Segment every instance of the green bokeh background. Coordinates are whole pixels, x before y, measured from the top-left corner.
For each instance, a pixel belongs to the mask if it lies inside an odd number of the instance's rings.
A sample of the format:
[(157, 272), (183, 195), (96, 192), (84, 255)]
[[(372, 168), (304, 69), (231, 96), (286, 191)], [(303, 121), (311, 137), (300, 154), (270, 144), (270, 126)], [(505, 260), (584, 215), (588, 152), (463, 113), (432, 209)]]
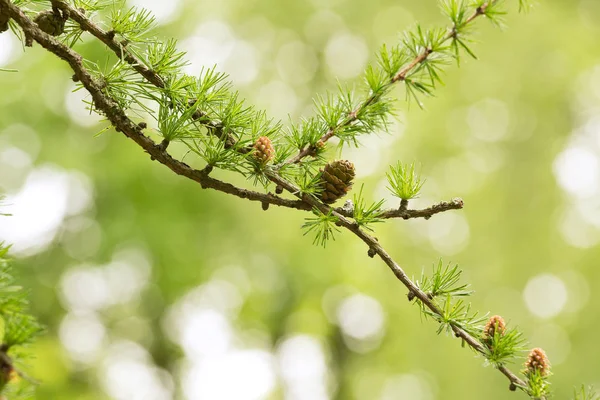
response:
[[(101, 235), (98, 248), (73, 258), (65, 248), (86, 247), (88, 231), (70, 235), (62, 228), (46, 251), (16, 261), (21, 281), (31, 290), (32, 309), (49, 329), (36, 345), (31, 374), (42, 380), (38, 398), (106, 399), (94, 363), (83, 366), (70, 359), (57, 334), (67, 311), (60, 299), (61, 277), (68, 268), (84, 263), (107, 264), (117, 250), (132, 247), (144, 249), (152, 266), (150, 281), (137, 300), (104, 309), (100, 314), (108, 332), (107, 343), (125, 338), (146, 346), (156, 365), (175, 373), (183, 351), (166, 337), (163, 320), (168, 307), (192, 289), (232, 269), (244, 271), (250, 286), (238, 315), (230, 322), (238, 330), (263, 332), (263, 348), (274, 349), (282, 338), (302, 332), (322, 341), (332, 376), (331, 399), (380, 399), (388, 378), (406, 373), (425, 378), (430, 392), (410, 399), (486, 399), (525, 398), (507, 391), (507, 381), (449, 336), (436, 336), (436, 323), (421, 320), (416, 308), (406, 301), (406, 291), (379, 259), (370, 259), (363, 244), (344, 231), (324, 251), (302, 235), (303, 213), (273, 207), (264, 213), (259, 205), (200, 188), (153, 161), (125, 137), (112, 131), (94, 136), (105, 125), (81, 126), (66, 111), (65, 99), (72, 84), (68, 66), (35, 45), (3, 67), (18, 68), (18, 73), (0, 73), (0, 135), (13, 124), (25, 124), (36, 132), (42, 145), (34, 165), (52, 164), (88, 175), (94, 188), (93, 206), (84, 215), (97, 222)], [(600, 105), (600, 81), (594, 82), (590, 74), (599, 63), (600, 7), (593, 1), (543, 1), (529, 15), (518, 15), (513, 3), (504, 31), (478, 20), (475, 49), (479, 59), (448, 67), (444, 86), (425, 102), (426, 110), (398, 101), (400, 119), (391, 131), (397, 141), (382, 135), (383, 146), (369, 139), (370, 155), (357, 160), (358, 182), (373, 199), (383, 194), (381, 183), (387, 166), (398, 160), (418, 162), (427, 181), (416, 207), (458, 196), (464, 199), (466, 209), (425, 221), (391, 221), (377, 227), (377, 238), (410, 275), (417, 275), (440, 258), (461, 264), (476, 293), (472, 300), (475, 309), (502, 315), (537, 344), (560, 356), (552, 380), (557, 399), (568, 398), (575, 384), (600, 382), (600, 351), (596, 341), (599, 320), (597, 227), (582, 222), (573, 229), (588, 239), (586, 245), (575, 245), (562, 234), (565, 215), (578, 201), (557, 183), (554, 162)], [(221, 1), (183, 1), (177, 16), (159, 27), (157, 35), (185, 40), (198, 26), (214, 20), (227, 24), (233, 35), (256, 47), (259, 61), (256, 80), (235, 86), (247, 100), (285, 119), (275, 104), (282, 94), (265, 90), (274, 80), (296, 95), (295, 108), (286, 111), (294, 120), (309, 112), (313, 95), (335, 89), (336, 82), (326, 58), (328, 42), (337, 35), (346, 34), (364, 39), (370, 59), (381, 43), (395, 41), (398, 33), (418, 20), (427, 26), (446, 24), (434, 0), (315, 1), (225, 0)], [(324, 294), (341, 284), (379, 301), (387, 318), (381, 345), (363, 354), (345, 346), (338, 326), (329, 322), (322, 307)], [(568, 297), (564, 310), (551, 318), (541, 318), (530, 311), (522, 297), (528, 281), (541, 274), (551, 274), (565, 281)], [(307, 82), (286, 81), (285, 61), (277, 61), (281, 47), (295, 40), (311, 47), (316, 57), (316, 74)], [(76, 48), (87, 56), (103, 62), (105, 50), (88, 39)], [(24, 180), (12, 168), (0, 172), (13, 175), (4, 192), (16, 192)], [(270, 394), (272, 399), (285, 398), (282, 385)], [(140, 317), (142, 329), (127, 324), (131, 316)], [(373, 163), (376, 169), (361, 174), (360, 166)], [(344, 156), (360, 158), (354, 150)]]

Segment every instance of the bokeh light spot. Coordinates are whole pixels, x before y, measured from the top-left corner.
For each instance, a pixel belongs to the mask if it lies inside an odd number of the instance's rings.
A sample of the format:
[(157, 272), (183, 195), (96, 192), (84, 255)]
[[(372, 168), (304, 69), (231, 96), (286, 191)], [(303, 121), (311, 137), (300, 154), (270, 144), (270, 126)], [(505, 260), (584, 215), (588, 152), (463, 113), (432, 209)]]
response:
[(69, 355), (73, 360), (86, 364), (93, 363), (99, 357), (106, 339), (106, 328), (102, 322), (95, 313), (88, 313), (82, 314), (68, 313), (63, 319), (60, 325), (59, 332), (59, 337), (64, 348), (68, 351)]
[(346, 33), (339, 33), (328, 41), (325, 51), (327, 65), (332, 74), (340, 79), (349, 79), (354, 78), (363, 72), (368, 58), (368, 48), (365, 41), (362, 37)]
[(386, 381), (380, 400), (431, 400), (434, 398), (431, 387), (426, 380), (417, 375), (409, 374), (404, 374), (390, 378)]
[[(208, 357), (194, 364), (187, 372), (184, 378), (183, 387), (187, 399), (194, 400), (202, 400), (206, 399), (215, 400), (259, 400), (267, 398), (275, 386), (276, 378), (271, 353), (259, 350), (243, 350), (229, 352), (223, 355)], [(232, 382), (232, 377), (235, 377), (235, 382)]]
[(104, 359), (100, 374), (101, 382), (106, 393), (116, 400), (171, 400), (173, 396), (173, 384), (171, 376), (165, 371), (155, 366), (152, 362), (151, 358), (146, 349), (136, 343), (125, 341), (113, 343), (108, 351), (108, 356)]
[(578, 198), (584, 198), (593, 196), (599, 193), (600, 185), (600, 166), (598, 156), (589, 149), (581, 147), (568, 147), (556, 157), (554, 164), (554, 173), (560, 187), (568, 193)]
[(510, 114), (508, 108), (505, 103), (496, 99), (484, 99), (469, 108), (467, 114), (467, 122), (471, 129), (473, 135), (480, 140), (493, 142), (501, 140), (507, 135), (510, 119)]
[(171, 0), (167, 1), (161, 0), (127, 0), (131, 5), (149, 10), (155, 16), (157, 24), (162, 24), (168, 22), (174, 18), (175, 18), (181, 6), (181, 0)]
[[(64, 219), (67, 215), (86, 209), (92, 201), (91, 186), (83, 184), (84, 180), (80, 179), (80, 173), (70, 173), (53, 166), (45, 166), (34, 170), (28, 175), (24, 184), (15, 194), (9, 194), (6, 199), (6, 205), (4, 212), (12, 214), (11, 218), (6, 219), (0, 226), (0, 241), (6, 241), (13, 244), (12, 251), (16, 254), (25, 256), (35, 254), (43, 250), (52, 242)], [(71, 204), (78, 209), (68, 209)]]
[(300, 41), (294, 41), (285, 44), (279, 49), (276, 60), (277, 71), (282, 79), (293, 84), (304, 84), (313, 79), (318, 65), (318, 61), (311, 47)]
[(3, 67), (13, 60), (16, 52), (13, 50), (18, 46), (15, 46), (16, 39), (10, 34), (2, 34), (0, 37), (0, 67)]
[(523, 297), (526, 304), (531, 313), (541, 318), (550, 318), (559, 314), (563, 309), (567, 301), (568, 295), (565, 283), (561, 279), (554, 275), (550, 274), (542, 274), (534, 277), (529, 280), (523, 292)]
[(371, 297), (363, 294), (355, 294), (343, 300), (339, 306), (337, 314), (338, 319), (338, 323), (344, 335), (344, 339), (349, 348), (354, 351), (362, 353), (370, 351), (378, 347), (384, 334), (385, 322), (385, 316), (382, 307), (378, 301)]
[(431, 245), (439, 252), (445, 255), (454, 255), (465, 249), (469, 242), (470, 236), (470, 230), (468, 222), (464, 216), (456, 213), (444, 213), (440, 215), (437, 215), (427, 222), (427, 232)]

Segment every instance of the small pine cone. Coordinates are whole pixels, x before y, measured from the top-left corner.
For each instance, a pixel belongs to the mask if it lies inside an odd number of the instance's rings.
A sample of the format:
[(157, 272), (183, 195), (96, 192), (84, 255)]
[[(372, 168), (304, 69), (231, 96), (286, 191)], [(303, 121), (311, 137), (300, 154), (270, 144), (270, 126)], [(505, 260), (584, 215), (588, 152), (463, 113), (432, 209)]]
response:
[(506, 328), (505, 322), (501, 316), (495, 315), (490, 318), (485, 326), (483, 334), (485, 339), (493, 338), (496, 332), (497, 331), (501, 336), (505, 334)]
[(345, 160), (337, 160), (327, 164), (322, 171), (321, 178), (321, 183), (323, 190), (321, 197), (322, 201), (329, 204), (333, 203), (340, 198), (347, 194), (347, 192), (351, 189), (355, 175), (355, 170), (352, 162)]
[(66, 14), (62, 17), (58, 11), (56, 12), (52, 10), (46, 10), (41, 12), (35, 17), (34, 21), (38, 26), (41, 30), (50, 35), (54, 36), (58, 36), (64, 33), (64, 29), (66, 20)]
[(253, 154), (254, 158), (258, 161), (260, 165), (264, 166), (273, 159), (275, 154), (275, 150), (270, 139), (265, 136), (260, 136), (256, 141), (253, 146), (254, 150)]
[(525, 365), (527, 373), (533, 373), (538, 372), (542, 376), (547, 376), (550, 371), (550, 364), (548, 359), (543, 349), (539, 348), (534, 348), (529, 354)]

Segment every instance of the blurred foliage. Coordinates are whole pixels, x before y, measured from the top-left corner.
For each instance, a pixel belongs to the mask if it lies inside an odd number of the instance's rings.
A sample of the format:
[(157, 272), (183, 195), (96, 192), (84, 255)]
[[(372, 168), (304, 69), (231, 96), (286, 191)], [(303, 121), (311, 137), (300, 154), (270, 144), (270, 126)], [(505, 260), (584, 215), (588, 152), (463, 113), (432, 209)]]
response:
[[(66, 65), (37, 46), (21, 55), (18, 43), (12, 42), (14, 60), (2, 67), (20, 72), (0, 72), (0, 138), (23, 124), (34, 131), (41, 144), (37, 155), (29, 142), (19, 145), (32, 156), (35, 167), (51, 164), (86, 174), (93, 184), (93, 206), (83, 216), (94, 222), (73, 233), (70, 227), (77, 216), (68, 217), (49, 249), (16, 262), (24, 286), (32, 289), (31, 307), (48, 329), (47, 337), (37, 344), (32, 375), (42, 380), (38, 398), (107, 399), (102, 372), (110, 344), (125, 338), (143, 345), (157, 366), (176, 373), (183, 351), (169, 339), (168, 308), (192, 289), (220, 278), (236, 283), (245, 300), (231, 322), (238, 332), (259, 332), (261, 346), (273, 349), (286, 336), (304, 332), (322, 339), (339, 399), (380, 399), (390, 377), (411, 373), (422, 378), (432, 394), (422, 393), (421, 399), (503, 399), (509, 396), (505, 380), (449, 338), (437, 338), (432, 322), (421, 322), (401, 286), (378, 259), (369, 259), (363, 246), (343, 231), (324, 250), (302, 236), (303, 214), (274, 207), (263, 213), (258, 205), (203, 190), (155, 163), (125, 138), (110, 131), (95, 136), (106, 125), (89, 123), (98, 117), (73, 113), (85, 105), (73, 100), (71, 74)], [(591, 245), (575, 245), (564, 232), (565, 216), (577, 201), (557, 183), (555, 161), (600, 104), (600, 81), (591, 79), (600, 59), (596, 43), (600, 8), (593, 0), (542, 2), (525, 17), (512, 12), (506, 19), (507, 28), (502, 33), (479, 20), (474, 50), (480, 60), (464, 59), (459, 69), (450, 67), (435, 98), (423, 99), (424, 111), (399, 102), (399, 121), (393, 124), (390, 135), (366, 139), (364, 149), (345, 149), (342, 155), (357, 165), (356, 192), (363, 183), (367, 205), (385, 195), (387, 166), (416, 161), (425, 182), (420, 196), (410, 206), (427, 206), (436, 201), (461, 195), (466, 209), (426, 220), (371, 225), (380, 241), (411, 275), (418, 276), (441, 256), (463, 266), (462, 282), (471, 283), (473, 308), (503, 315), (512, 326), (518, 326), (532, 343), (545, 349), (553, 366), (552, 387), (556, 398), (568, 398), (579, 383), (598, 383), (595, 311), (599, 309), (596, 237), (600, 237), (597, 228), (577, 227)], [(178, 39), (189, 53), (194, 74), (218, 61), (217, 69), (229, 72), (240, 95), (280, 119), (310, 116), (314, 94), (336, 89), (335, 77), (345, 74), (352, 85), (352, 65), (364, 55), (373, 61), (381, 42), (394, 43), (398, 33), (418, 20), (426, 27), (446, 23), (435, 1), (378, 0), (366, 3), (354, 0), (292, 2), (223, 0), (218, 2), (183, 1), (175, 17), (160, 25), (159, 34)], [(62, 294), (65, 272), (80, 264), (105, 265), (120, 251), (131, 247), (144, 249), (152, 267), (149, 284), (134, 299), (95, 311), (107, 331), (99, 353), (88, 363), (72, 359), (64, 344), (72, 339), (60, 333), (66, 316), (76, 314)], [(328, 313), (325, 300), (338, 291), (369, 295), (383, 306), (386, 330), (380, 344), (369, 351), (355, 351)], [(546, 319), (531, 313), (523, 296), (528, 280), (548, 272), (566, 283), (568, 298), (563, 311)], [(2, 192), (16, 192), (23, 183), (28, 170), (0, 165)], [(86, 40), (74, 48), (102, 61), (106, 50), (94, 40)], [(249, 46), (255, 46), (254, 56), (238, 58)], [(169, 149), (182, 156), (189, 150), (183, 146)], [(338, 43), (345, 43), (346, 58), (338, 53)], [(249, 80), (245, 74), (254, 67), (256, 77)], [(244, 180), (224, 174), (243, 186)], [(121, 28), (132, 37), (140, 33)], [(390, 197), (388, 207), (398, 201)]]

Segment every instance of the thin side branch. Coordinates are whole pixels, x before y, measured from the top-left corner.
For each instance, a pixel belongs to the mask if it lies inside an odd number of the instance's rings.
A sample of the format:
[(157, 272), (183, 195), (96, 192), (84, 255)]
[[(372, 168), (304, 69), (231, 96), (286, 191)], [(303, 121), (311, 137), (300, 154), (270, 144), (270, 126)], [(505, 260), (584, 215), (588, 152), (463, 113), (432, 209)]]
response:
[(462, 209), (464, 206), (463, 200), (459, 198), (455, 198), (448, 202), (444, 201), (427, 208), (418, 210), (412, 210), (401, 208), (385, 211), (378, 216), (385, 219), (394, 218), (410, 219), (419, 218), (429, 219), (436, 214), (452, 210)]
[[(375, 95), (371, 95), (342, 121), (336, 126), (329, 129), (320, 139), (316, 144), (321, 146), (336, 135), (337, 131), (353, 123), (356, 119), (362, 109), (369, 106), (376, 99)], [(427, 48), (407, 65), (403, 68), (391, 79), (390, 84), (405, 80), (408, 74), (420, 64), (426, 61), (433, 52), (432, 49)], [(286, 160), (284, 164), (292, 164), (300, 162), (304, 158), (316, 154), (318, 148), (314, 145), (300, 150), (298, 154), (290, 159)], [(486, 9), (499, 0), (492, 0), (477, 8), (471, 16), (466, 20), (465, 25), (472, 23), (478, 17), (485, 14)], [(444, 43), (452, 39), (456, 34), (455, 27), (451, 27), (441, 43)]]

